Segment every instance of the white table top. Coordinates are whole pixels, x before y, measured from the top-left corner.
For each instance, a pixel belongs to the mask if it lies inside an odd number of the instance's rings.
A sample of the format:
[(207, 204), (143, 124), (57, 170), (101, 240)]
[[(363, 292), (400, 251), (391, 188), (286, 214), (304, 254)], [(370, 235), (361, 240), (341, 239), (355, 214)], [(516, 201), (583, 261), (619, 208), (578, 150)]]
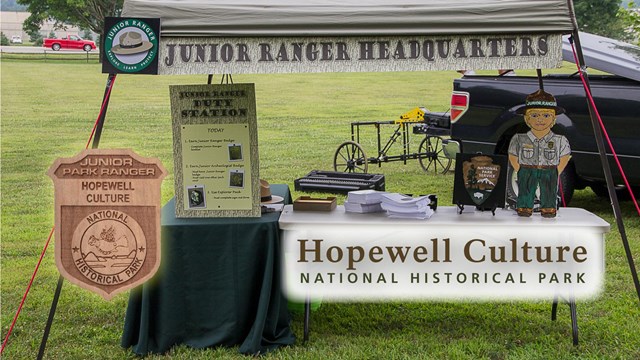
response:
[(292, 205), (286, 205), (280, 217), (279, 224), (280, 228), (284, 230), (296, 228), (301, 225), (325, 225), (338, 226), (358, 224), (372, 226), (391, 226), (395, 225), (410, 226), (471, 226), (475, 227), (486, 226), (496, 226), (515, 225), (525, 227), (592, 227), (603, 233), (610, 231), (610, 224), (596, 215), (586, 210), (579, 208), (559, 208), (556, 218), (544, 218), (536, 212), (530, 218), (520, 217), (512, 210), (497, 209), (494, 217), (490, 211), (470, 211), (466, 208), (464, 213), (458, 215), (456, 207), (450, 206), (438, 207), (435, 213), (431, 218), (423, 220), (390, 218), (384, 213), (371, 213), (367, 214), (351, 213), (346, 213), (342, 205), (337, 206), (335, 210), (330, 212), (318, 211), (293, 211)]

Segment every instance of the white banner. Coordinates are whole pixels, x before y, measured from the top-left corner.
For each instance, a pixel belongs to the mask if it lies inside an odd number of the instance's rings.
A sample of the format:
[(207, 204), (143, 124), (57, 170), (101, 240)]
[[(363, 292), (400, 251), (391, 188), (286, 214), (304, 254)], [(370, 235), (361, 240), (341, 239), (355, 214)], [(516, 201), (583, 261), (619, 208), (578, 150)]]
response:
[[(549, 221), (540, 217), (522, 220), (513, 211), (499, 210), (494, 218), (490, 213), (457, 215), (454, 208), (439, 208), (430, 220), (389, 219), (385, 214), (345, 214), (340, 206), (327, 220), (316, 212), (316, 219), (296, 221), (307, 214), (284, 211), (279, 225), (284, 229), (283, 244), (284, 280), (287, 296), (303, 301), (306, 297), (339, 300), (420, 299), (477, 300), (551, 299), (555, 296), (583, 299), (597, 295), (602, 288), (604, 276), (604, 250), (603, 231), (605, 222), (581, 209), (560, 209), (558, 218)], [(580, 224), (574, 220), (581, 216), (585, 218)]]
[(307, 37), (285, 38), (279, 37), (267, 38), (169, 37), (161, 39), (159, 57), (159, 74), (218, 74), (273, 73), (357, 72), (385, 72), (400, 71), (509, 69), (554, 68), (562, 65), (562, 40), (560, 35), (540, 34), (529, 35), (441, 36), (360, 37)]

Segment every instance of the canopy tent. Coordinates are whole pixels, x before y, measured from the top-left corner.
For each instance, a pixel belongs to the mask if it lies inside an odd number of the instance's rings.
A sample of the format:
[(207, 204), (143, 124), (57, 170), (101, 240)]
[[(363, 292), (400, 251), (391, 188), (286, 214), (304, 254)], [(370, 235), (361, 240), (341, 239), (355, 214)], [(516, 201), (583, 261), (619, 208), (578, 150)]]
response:
[(162, 22), (161, 37), (211, 36), (215, 37), (236, 36), (250, 37), (263, 36), (329, 36), (394, 35), (445, 35), (542, 33), (569, 33), (573, 30), (571, 9), (567, 0), (457, 0), (308, 0), (304, 1), (286, 0), (185, 0), (179, 1), (157, 0), (125, 0), (122, 17), (159, 17)]
[[(300, 1), (286, 0), (188, 0), (178, 1), (156, 0), (125, 0), (122, 17), (153, 17), (161, 19), (160, 74), (321, 72), (340, 71), (404, 71), (519, 68), (548, 68), (560, 65), (562, 60), (562, 34), (571, 34), (576, 46), (579, 68), (586, 68), (571, 0), (315, 0)], [(591, 98), (587, 75), (582, 74), (596, 140), (617, 224), (621, 234), (637, 295), (640, 300), (640, 284), (626, 235), (608, 160), (597, 112)], [(235, 42), (239, 57), (234, 57), (232, 46)], [(182, 67), (173, 67), (175, 61), (183, 61)], [(250, 57), (261, 57), (252, 65)], [(347, 51), (349, 46), (355, 48), (354, 54)], [(349, 55), (363, 61), (350, 61)], [(305, 45), (307, 58), (301, 57)]]
[(165, 74), (357, 72), (414, 71), (428, 70), (553, 68), (562, 65), (561, 35), (573, 31), (573, 18), (570, 0), (465, 0), (453, 2), (449, 0), (312, 0), (303, 2), (288, 0), (191, 0), (177, 1), (155, 0), (125, 0), (122, 16), (136, 18), (161, 18), (158, 74)]

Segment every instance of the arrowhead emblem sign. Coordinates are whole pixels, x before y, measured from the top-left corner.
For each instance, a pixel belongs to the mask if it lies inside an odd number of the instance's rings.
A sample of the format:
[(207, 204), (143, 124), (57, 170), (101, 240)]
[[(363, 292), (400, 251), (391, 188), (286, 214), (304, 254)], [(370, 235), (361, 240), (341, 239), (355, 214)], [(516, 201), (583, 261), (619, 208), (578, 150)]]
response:
[(58, 158), (47, 172), (54, 182), (55, 198), (55, 252), (56, 264), (61, 274), (72, 283), (96, 293), (108, 301), (116, 294), (141, 284), (153, 276), (160, 266), (160, 208), (161, 182), (168, 173), (158, 159), (141, 157), (130, 150), (115, 150), (94, 149), (86, 150), (71, 158)]
[(473, 202), (477, 205), (481, 205), (488, 199), (498, 182), (501, 170), (501, 166), (494, 163), (492, 157), (480, 155), (473, 157), (467, 161), (464, 161), (462, 168), (465, 188)]

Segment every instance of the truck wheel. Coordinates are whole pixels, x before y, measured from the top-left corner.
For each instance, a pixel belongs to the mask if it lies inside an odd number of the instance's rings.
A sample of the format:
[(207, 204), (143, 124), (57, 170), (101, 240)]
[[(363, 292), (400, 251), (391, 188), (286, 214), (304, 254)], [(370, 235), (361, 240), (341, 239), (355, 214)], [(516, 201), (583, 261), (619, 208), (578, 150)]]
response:
[(564, 206), (569, 206), (571, 200), (573, 196), (577, 181), (575, 169), (573, 163), (570, 162), (564, 170), (560, 175), (559, 187), (558, 191), (562, 202), (564, 199), (564, 204), (562, 203), (559, 205)]
[(54, 43), (56, 44), (52, 44), (52, 50), (57, 51), (59, 51), (61, 47), (60, 44)]
[(591, 184), (590, 186), (592, 190), (598, 197), (607, 198), (609, 197), (607, 186), (602, 184)]
[[(596, 183), (598, 184), (591, 184), (590, 186), (594, 193), (599, 197), (609, 199), (608, 189), (606, 184)], [(615, 190), (617, 197), (619, 201), (623, 201), (632, 200), (628, 190), (625, 186), (615, 186)], [(640, 187), (632, 187), (634, 193), (634, 197), (638, 198), (639, 196)]]

